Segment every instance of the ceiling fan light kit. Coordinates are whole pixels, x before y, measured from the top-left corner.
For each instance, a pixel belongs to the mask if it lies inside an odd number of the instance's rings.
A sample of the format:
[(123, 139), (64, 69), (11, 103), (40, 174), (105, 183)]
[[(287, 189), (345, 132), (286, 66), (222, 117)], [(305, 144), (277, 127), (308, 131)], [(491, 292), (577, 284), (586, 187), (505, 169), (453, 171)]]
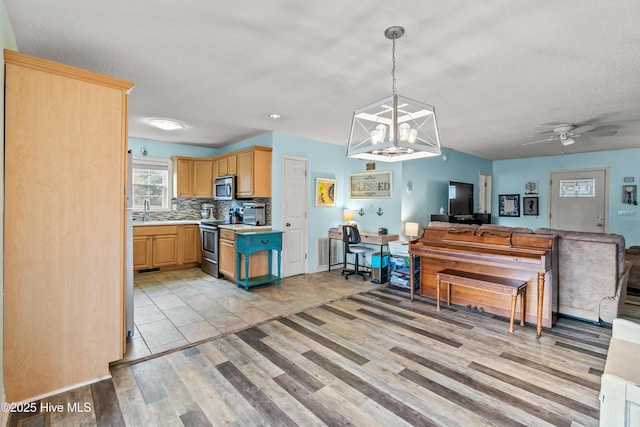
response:
[(395, 41), (404, 34), (404, 28), (396, 25), (385, 30), (385, 36), (393, 41), (392, 58), (392, 78), (393, 82), (392, 95), (368, 105), (355, 110), (353, 117), (347, 152), (347, 157), (386, 162), (395, 162), (441, 155), (441, 149), (435, 111), (433, 106), (401, 96), (396, 93), (395, 64)]

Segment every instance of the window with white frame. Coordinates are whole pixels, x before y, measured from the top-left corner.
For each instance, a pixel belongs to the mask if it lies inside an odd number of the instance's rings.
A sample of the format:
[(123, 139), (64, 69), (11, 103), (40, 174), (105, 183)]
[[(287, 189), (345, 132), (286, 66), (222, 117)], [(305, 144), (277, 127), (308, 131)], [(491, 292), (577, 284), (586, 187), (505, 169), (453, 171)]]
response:
[(171, 173), (170, 174), (171, 161), (167, 159), (134, 158), (132, 162), (132, 178), (133, 210), (144, 210), (144, 204), (147, 199), (149, 211), (157, 211), (170, 210), (170, 193), (171, 185), (170, 181)]

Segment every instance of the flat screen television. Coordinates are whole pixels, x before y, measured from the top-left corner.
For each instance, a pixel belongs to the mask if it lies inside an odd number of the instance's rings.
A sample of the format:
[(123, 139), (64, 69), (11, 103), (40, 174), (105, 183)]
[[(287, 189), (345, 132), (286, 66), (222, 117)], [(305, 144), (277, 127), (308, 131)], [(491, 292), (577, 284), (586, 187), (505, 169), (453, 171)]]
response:
[(473, 216), (474, 196), (474, 189), (473, 184), (453, 181), (449, 181), (448, 194), (448, 210), (449, 215), (460, 216)]

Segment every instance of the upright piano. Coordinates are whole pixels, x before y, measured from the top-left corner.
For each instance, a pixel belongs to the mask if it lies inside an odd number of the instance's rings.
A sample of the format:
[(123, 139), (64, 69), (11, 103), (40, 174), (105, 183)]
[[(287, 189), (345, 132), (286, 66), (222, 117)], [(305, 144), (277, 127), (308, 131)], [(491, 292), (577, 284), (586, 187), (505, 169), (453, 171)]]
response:
[[(537, 324), (537, 333), (540, 337), (542, 327), (551, 327), (556, 320), (558, 291), (557, 269), (558, 263), (557, 238), (555, 235), (545, 235), (514, 231), (509, 227), (454, 224), (424, 227), (422, 236), (410, 243), (409, 250), (412, 260), (419, 255), (421, 276), (420, 281), (420, 295), (436, 299), (436, 273), (447, 268), (527, 281), (526, 298), (525, 321)], [(502, 316), (509, 317), (509, 303), (505, 301), (505, 296), (484, 291), (460, 286), (452, 286), (451, 291), (451, 303)], [(414, 297), (414, 288), (412, 282), (410, 293)]]

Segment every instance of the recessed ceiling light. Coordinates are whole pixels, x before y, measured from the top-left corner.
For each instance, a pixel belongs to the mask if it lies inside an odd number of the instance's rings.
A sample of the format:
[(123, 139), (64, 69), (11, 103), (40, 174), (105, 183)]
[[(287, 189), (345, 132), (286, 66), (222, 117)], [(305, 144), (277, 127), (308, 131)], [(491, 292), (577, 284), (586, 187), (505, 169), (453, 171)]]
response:
[(186, 128), (184, 124), (178, 121), (169, 119), (149, 119), (147, 122), (148, 125), (164, 130), (168, 131), (181, 129)]
[(272, 113), (267, 116), (271, 119), (276, 120), (282, 119), (283, 116), (280, 114), (276, 113)]

